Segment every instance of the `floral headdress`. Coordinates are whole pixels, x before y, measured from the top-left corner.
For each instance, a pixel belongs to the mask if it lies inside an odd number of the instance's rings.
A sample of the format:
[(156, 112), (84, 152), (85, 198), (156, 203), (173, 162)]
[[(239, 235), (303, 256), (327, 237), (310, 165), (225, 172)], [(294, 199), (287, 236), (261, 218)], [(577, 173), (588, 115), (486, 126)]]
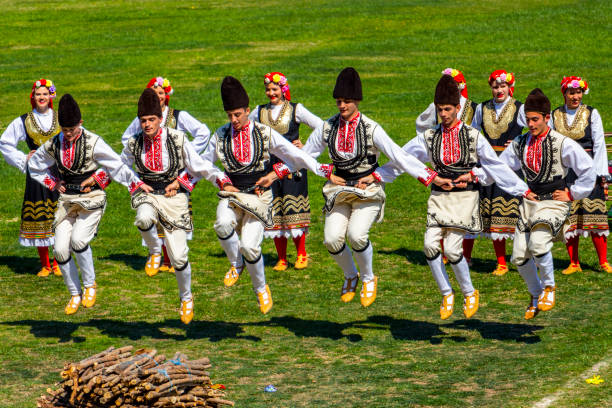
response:
[(285, 75), (279, 72), (266, 73), (264, 79), (264, 84), (266, 85), (270, 83), (274, 83), (280, 86), (284, 97), (287, 101), (291, 99), (289, 88), (290, 88), (287, 80)]
[(441, 73), (444, 75), (450, 75), (457, 83), (462, 96), (467, 99), (468, 98), (468, 94), (466, 81), (461, 71), (453, 68), (447, 68)]
[(53, 100), (56, 96), (56, 88), (52, 81), (47, 79), (42, 78), (42, 79), (36, 81), (32, 86), (32, 90), (30, 96), (30, 100), (32, 108), (36, 108), (36, 104), (34, 98), (35, 90), (41, 87), (45, 87), (48, 88), (50, 95), (49, 107), (53, 109)]
[(515, 76), (513, 73), (509, 73), (504, 70), (496, 70), (491, 73), (489, 78), (489, 82), (490, 86), (493, 82), (501, 83), (499, 84), (506, 82), (509, 87), (509, 94), (512, 98), (514, 92), (515, 82)]
[(561, 83), (561, 91), (563, 95), (568, 88), (581, 88), (584, 94), (588, 94), (589, 88), (587, 81), (580, 77), (574, 76), (567, 76), (569, 77), (564, 77)]
[(169, 80), (160, 76), (161, 77), (155, 77), (150, 80), (147, 85), (147, 88), (151, 88), (162, 87), (166, 94), (166, 105), (168, 105), (170, 97), (173, 93), (173, 89), (171, 85), (170, 84)]

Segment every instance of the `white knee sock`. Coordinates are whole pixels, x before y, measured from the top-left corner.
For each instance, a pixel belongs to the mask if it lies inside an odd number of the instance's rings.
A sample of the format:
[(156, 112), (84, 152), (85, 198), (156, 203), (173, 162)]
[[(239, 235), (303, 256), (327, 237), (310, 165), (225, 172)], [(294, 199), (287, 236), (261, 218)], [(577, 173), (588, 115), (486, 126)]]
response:
[(350, 279), (358, 276), (358, 273), (354, 263), (350, 249), (345, 245), (342, 251), (336, 254), (330, 254), (343, 271), (345, 278)]
[(92, 253), (91, 247), (88, 245), (87, 249), (81, 252), (73, 251), (73, 255), (77, 262), (79, 267), (80, 267), (83, 281), (83, 286), (86, 288), (93, 287), (95, 282), (95, 272)]
[(442, 295), (444, 296), (452, 293), (452, 288), (442, 259), (442, 255), (438, 253), (438, 256), (432, 260), (427, 260), (429, 267)]
[(450, 263), (460, 287), (463, 295), (466, 296), (472, 295), (475, 289), (472, 284), (469, 268), (468, 264), (463, 255), (458, 263), (454, 264)]
[(81, 295), (81, 288), (78, 271), (77, 267), (72, 257), (69, 262), (59, 265), (65, 284), (69, 291), (72, 296)]
[(538, 297), (542, 292), (542, 287), (538, 275), (536, 265), (533, 260), (534, 259), (529, 259), (526, 264), (516, 266), (520, 274), (526, 283), (530, 294), (535, 297)]
[(219, 239), (219, 243), (225, 252), (231, 264), (236, 267), (242, 267), (243, 263), (242, 256), (240, 252), (240, 242), (237, 232), (233, 231), (230, 237), (226, 239)]
[(179, 294), (181, 301), (186, 301), (192, 298), (191, 287), (191, 267), (189, 262), (183, 270), (176, 270), (175, 273), (179, 291)]
[(538, 268), (541, 282), (541, 285), (543, 288), (548, 286), (555, 287), (553, 257), (550, 251), (543, 255), (538, 257), (534, 257), (535, 262)]
[(373, 260), (373, 249), (371, 244), (368, 240), (368, 246), (362, 251), (357, 251), (353, 250), (353, 253), (358, 266), (362, 282), (366, 282), (374, 279), (372, 260)]
[(261, 293), (265, 291), (265, 287), (266, 283), (264, 265), (263, 256), (260, 256), (258, 260), (254, 263), (246, 262), (246, 267), (251, 277), (253, 288), (256, 293)]
[(140, 230), (141, 235), (143, 240), (146, 244), (149, 250), (149, 254), (161, 254), (161, 241), (157, 234), (157, 230), (153, 227), (146, 231)]

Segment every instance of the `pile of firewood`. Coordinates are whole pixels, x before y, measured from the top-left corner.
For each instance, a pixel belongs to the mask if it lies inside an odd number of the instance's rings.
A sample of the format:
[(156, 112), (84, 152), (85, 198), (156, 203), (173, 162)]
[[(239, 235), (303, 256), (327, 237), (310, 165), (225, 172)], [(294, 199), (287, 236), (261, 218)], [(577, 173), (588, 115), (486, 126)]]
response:
[(48, 395), (41, 396), (37, 401), (37, 407), (44, 408), (69, 407), (74, 408), (115, 407), (135, 408), (154, 407), (164, 408), (169, 407), (212, 407), (217, 408), (223, 405), (233, 406), (234, 402), (223, 399), (224, 392), (213, 387), (208, 370), (211, 366), (208, 357), (189, 361), (186, 356), (178, 352), (168, 361), (164, 355), (158, 355), (156, 350), (138, 350), (132, 354), (132, 346), (117, 348), (112, 347), (100, 353), (87, 358), (77, 363), (67, 364), (61, 374), (62, 379), (56, 390), (47, 389)]

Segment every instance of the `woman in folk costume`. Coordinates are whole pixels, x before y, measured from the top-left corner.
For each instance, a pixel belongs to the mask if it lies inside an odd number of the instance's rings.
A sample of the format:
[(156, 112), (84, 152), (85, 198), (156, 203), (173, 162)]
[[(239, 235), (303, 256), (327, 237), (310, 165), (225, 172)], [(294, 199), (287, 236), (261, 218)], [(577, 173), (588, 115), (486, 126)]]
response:
[[(522, 103), (513, 98), (515, 82), (515, 77), (513, 73), (508, 73), (504, 70), (494, 70), (488, 79), (493, 98), (478, 105), (475, 112), (471, 126), (483, 134), (499, 156), (515, 137), (521, 135), (525, 126), (524, 109)], [(487, 186), (479, 185), (481, 215), (483, 223), (483, 235), (492, 240), (497, 260), (497, 266), (492, 275), (502, 276), (509, 270), (506, 261), (506, 240), (513, 237), (518, 215), (518, 209), (521, 199), (503, 191), (495, 184)], [(463, 252), (466, 259), (470, 263), (475, 237), (465, 237), (463, 244)]]
[[(50, 263), (48, 249), (54, 242), (52, 227), (54, 213), (57, 205), (58, 193), (45, 188), (33, 180), (27, 168), (27, 163), (36, 149), (54, 136), (60, 132), (56, 113), (53, 109), (53, 100), (56, 96), (56, 89), (52, 81), (43, 78), (33, 83), (30, 99), (32, 111), (22, 115), (11, 122), (0, 138), (0, 151), (8, 163), (26, 174), (25, 190), (21, 214), (21, 223), (19, 241), (22, 246), (37, 246), (41, 267), (38, 276), (47, 277), (51, 271), (58, 276), (62, 275), (55, 259), (52, 268)], [(27, 155), (17, 148), (18, 143), (24, 141), (31, 152)]]
[[(162, 112), (162, 122), (161, 126), (179, 130), (188, 133), (193, 138), (191, 142), (197, 152), (200, 153), (207, 147), (210, 136), (210, 131), (207, 126), (196, 119), (185, 110), (180, 110), (169, 107), (170, 96), (173, 95), (174, 90), (169, 80), (162, 77), (152, 77), (146, 87), (153, 89), (158, 96)], [(153, 227), (158, 234), (159, 240), (155, 248), (149, 248), (150, 254), (145, 266), (145, 271), (148, 276), (154, 276), (160, 271), (176, 272), (170, 262), (165, 245), (163, 243), (163, 232), (157, 231), (157, 227)], [(130, 137), (142, 131), (138, 117), (136, 117), (127, 128), (122, 137), (122, 142), (125, 147)], [(192, 233), (190, 230), (187, 237), (188, 241), (192, 239)], [(189, 202), (189, 211), (192, 211), (191, 199)], [(143, 240), (143, 246), (147, 245)]]
[[(588, 197), (595, 183), (595, 172), (593, 168), (593, 161), (578, 143), (549, 128), (547, 124), (550, 119), (550, 102), (540, 89), (535, 88), (526, 98), (524, 107), (528, 132), (514, 139), (509, 147), (499, 157), (514, 170), (522, 170), (530, 190), (519, 207), (520, 215), (514, 238), (512, 261), (527, 284), (531, 299), (525, 314), (525, 319), (531, 319), (540, 311), (550, 311), (555, 306), (555, 285), (552, 249), (554, 237), (561, 232), (567, 232), (569, 211), (573, 200)], [(566, 180), (570, 168), (577, 176), (575, 182), (568, 188)]]
[[(189, 192), (194, 188), (187, 176), (187, 171), (213, 181), (222, 175), (212, 164), (201, 159), (183, 131), (161, 126), (163, 118), (161, 108), (154, 90), (146, 88), (141, 95), (138, 102), (138, 116), (142, 130), (128, 139), (120, 158), (129, 168), (133, 166), (141, 180), (139, 184), (131, 185), (130, 192), (134, 192), (131, 203), (136, 212), (134, 225), (140, 230), (143, 239), (149, 248), (159, 248), (159, 240), (155, 226), (161, 226), (170, 261), (174, 267), (181, 304), (180, 309), (180, 319), (185, 324), (189, 324), (193, 318), (194, 304), (191, 288), (191, 267), (188, 256), (187, 235), (193, 228), (192, 218), (189, 209)], [(150, 186), (150, 191), (140, 186)], [(136, 192), (138, 188), (144, 191)]]
[[(59, 102), (58, 117), (61, 132), (43, 144), (30, 159), (28, 166), (33, 178), (48, 189), (60, 192), (53, 225), (55, 234), (54, 252), (71, 297), (64, 311), (68, 315), (76, 313), (81, 303), (86, 307), (92, 307), (96, 300), (95, 272), (90, 242), (95, 236), (106, 205), (106, 195), (103, 189), (108, 186), (111, 177), (125, 186), (138, 181), (136, 176), (122, 162), (118, 155), (97, 135), (83, 128), (79, 106), (70, 94), (65, 94)], [(77, 261), (82, 273), (84, 290), (82, 290), (77, 267), (71, 253)], [(57, 172), (53, 171), (56, 166)]]
[[(288, 266), (287, 255), (287, 239), (292, 237), (297, 251), (297, 259), (294, 265), (295, 269), (305, 269), (309, 263), (305, 245), (306, 237), (310, 223), (310, 206), (308, 196), (307, 170), (303, 169), (291, 176), (275, 182), (272, 186), (273, 202), (273, 218), (274, 226), (266, 229), (264, 236), (273, 238), (277, 250), (278, 260), (273, 269), (279, 271), (286, 270)], [(264, 80), (266, 95), (271, 101), (267, 104), (257, 106), (249, 115), (250, 119), (269, 126), (281, 134), (289, 141), (299, 148), (303, 147), (299, 137), (299, 127), (302, 122), (314, 130), (324, 123), (321, 119), (307, 110), (301, 103), (292, 102), (288, 83), (286, 78), (281, 72), (272, 72), (265, 75)], [(277, 157), (272, 157), (273, 165), (279, 161)]]
[[(442, 252), (445, 252), (460, 286), (464, 298), (463, 311), (466, 318), (472, 317), (479, 308), (479, 291), (473, 287), (468, 264), (462, 253), (462, 241), (466, 233), (474, 234), (482, 231), (482, 221), (480, 215), (479, 197), (477, 183), (490, 184), (495, 181), (501, 189), (513, 195), (522, 196), (528, 191), (527, 185), (506, 165), (500, 160), (491, 146), (479, 131), (463, 123), (458, 116), (460, 109), (460, 95), (458, 86), (450, 75), (443, 75), (437, 85), (434, 98), (437, 113), (440, 117), (440, 124), (413, 139), (404, 146), (403, 150), (408, 152), (423, 162), (430, 162), (439, 176), (453, 181), (451, 185), (439, 187), (434, 185), (427, 205), (427, 226), (424, 238), (424, 253), (435, 280), (443, 297), (440, 312), (441, 319), (447, 319), (452, 315), (454, 307), (454, 294), (442, 258)], [(395, 168), (386, 164), (380, 171), (386, 176), (387, 171)]]
[[(358, 106), (362, 99), (362, 85), (358, 72), (350, 67), (342, 70), (337, 79), (333, 93), (339, 113), (327, 120), (311, 134), (303, 150), (317, 158), (327, 147), (335, 169), (334, 173), (328, 173), (329, 181), (323, 186), (323, 194), (326, 200), (324, 208), (325, 215), (324, 244), (344, 274), (344, 283), (341, 290), (341, 301), (348, 302), (354, 298), (358, 281), (362, 279), (361, 303), (365, 308), (376, 300), (378, 279), (373, 270), (373, 250), (369, 238), (369, 230), (375, 221), (382, 222), (386, 197), (383, 183), (388, 181), (377, 173), (378, 159), (381, 152), (387, 156), (391, 162), (426, 185), (439, 182), (437, 175), (416, 159), (402, 150), (387, 134), (380, 125), (359, 111)], [(353, 255), (359, 266), (359, 273), (356, 268)], [(353, 254), (346, 244), (347, 240), (353, 250)]]
[[(583, 78), (574, 76), (563, 77), (561, 84), (561, 90), (566, 103), (554, 110), (552, 114), (552, 128), (558, 132), (578, 142), (593, 159), (597, 179), (589, 196), (579, 200), (573, 201), (570, 216), (570, 225), (565, 237), (567, 249), (570, 257), (570, 265), (561, 273), (568, 274), (581, 271), (578, 254), (579, 237), (590, 235), (598, 256), (600, 265), (603, 271), (612, 273), (612, 268), (607, 259), (607, 237), (609, 233), (606, 211), (606, 199), (607, 179), (609, 175), (606, 149), (602, 119), (597, 109), (582, 103), (583, 95), (588, 93), (589, 89), (588, 83)], [(572, 185), (576, 178), (576, 174), (570, 170), (567, 180), (568, 185)]]

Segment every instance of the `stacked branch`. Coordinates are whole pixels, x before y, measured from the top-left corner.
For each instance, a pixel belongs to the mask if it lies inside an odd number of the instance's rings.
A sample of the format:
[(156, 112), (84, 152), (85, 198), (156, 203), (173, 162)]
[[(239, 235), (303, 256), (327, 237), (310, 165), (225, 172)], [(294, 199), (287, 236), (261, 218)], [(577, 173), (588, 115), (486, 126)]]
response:
[(62, 379), (57, 385), (57, 389), (47, 389), (47, 395), (41, 396), (37, 401), (38, 408), (85, 408), (108, 407), (141, 408), (149, 407), (162, 408), (210, 407), (233, 406), (234, 402), (224, 399), (225, 393), (212, 387), (209, 370), (211, 366), (208, 357), (190, 361), (184, 354), (178, 352), (168, 361), (164, 355), (158, 355), (156, 350), (138, 350), (132, 353), (132, 345), (119, 348), (113, 347), (76, 363), (66, 364), (61, 374)]

